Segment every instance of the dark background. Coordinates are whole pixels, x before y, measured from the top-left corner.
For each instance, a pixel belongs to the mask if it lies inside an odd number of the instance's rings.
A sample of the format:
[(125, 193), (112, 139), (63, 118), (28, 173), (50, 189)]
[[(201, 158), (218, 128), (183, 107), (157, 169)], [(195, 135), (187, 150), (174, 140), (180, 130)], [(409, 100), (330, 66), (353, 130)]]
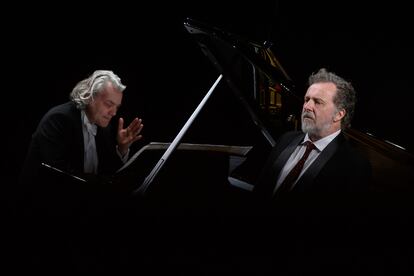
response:
[[(77, 4), (70, 1), (44, 4), (38, 2), (31, 4), (21, 2), (2, 7), (1, 27), (2, 43), (1, 51), (2, 67), (7, 73), (2, 80), (3, 145), (3, 166), (5, 179), (2, 183), (4, 202), (10, 202), (9, 192), (14, 190), (15, 178), (19, 172), (32, 134), (44, 113), (53, 106), (68, 100), (68, 95), (76, 83), (98, 69), (109, 69), (118, 74), (127, 86), (121, 113), (128, 121), (135, 116), (143, 117), (145, 141), (170, 142), (177, 133), (217, 77), (215, 69), (183, 26), (185, 17), (191, 17), (259, 42), (270, 41), (274, 43), (272, 49), (297, 86), (297, 94), (304, 95), (307, 76), (321, 67), (325, 67), (352, 81), (359, 94), (359, 101), (353, 124), (354, 128), (400, 145), (413, 152), (414, 145), (410, 135), (412, 103), (412, 48), (408, 41), (412, 40), (412, 13), (408, 2), (318, 1), (258, 1), (176, 1), (168, 3), (157, 1), (126, 4), (116, 0), (109, 3)], [(350, 260), (381, 273), (387, 267), (403, 270), (412, 260), (412, 246), (405, 238), (411, 236), (411, 209), (406, 210), (410, 215), (391, 217), (388, 208), (380, 216), (364, 217), (364, 213), (354, 221), (337, 213), (334, 217), (324, 216), (312, 223), (294, 224), (295, 240), (279, 241), (273, 249), (288, 248), (280, 256), (281, 264), (291, 255), (313, 267), (321, 263), (333, 264), (335, 272), (349, 266), (343, 264)], [(213, 260), (223, 265), (233, 261), (237, 271), (264, 271), (274, 263), (274, 257), (263, 255), (268, 243), (267, 237), (277, 237), (268, 223), (258, 224), (253, 220), (231, 226), (215, 220), (208, 220), (227, 227), (226, 231), (201, 222), (185, 229), (176, 225), (190, 225), (194, 220), (183, 217), (182, 221), (165, 222), (157, 225), (167, 226), (147, 235), (159, 240), (153, 250), (169, 248), (161, 243), (168, 240), (173, 248), (182, 241), (175, 236), (189, 239), (192, 246), (178, 246), (178, 255), (171, 263), (200, 263), (199, 270), (214, 270)], [(75, 241), (73, 252), (64, 252), (64, 256), (76, 256), (74, 260), (82, 260), (77, 248), (91, 248), (90, 252), (107, 249), (108, 259), (116, 255), (117, 246), (105, 244), (109, 237), (123, 237), (129, 248), (140, 250), (143, 245), (139, 236), (131, 246), (128, 237), (135, 235), (134, 228), (125, 234), (126, 225), (112, 224), (118, 229), (113, 233), (105, 230), (110, 224), (106, 222), (87, 233), (87, 226), (76, 230), (81, 239)], [(76, 234), (57, 236), (55, 227), (46, 228), (51, 222), (37, 221), (27, 227), (12, 227), (20, 224), (13, 220), (11, 224), (4, 223), (6, 230), (11, 226), (12, 232), (3, 235), (8, 241), (4, 255), (10, 257), (10, 252), (15, 252), (17, 256), (37, 256), (38, 251), (21, 250), (19, 246), (33, 237), (34, 248), (46, 246), (40, 238), (26, 233), (42, 229), (41, 237), (51, 235), (69, 243)], [(220, 121), (229, 126), (237, 123), (237, 117), (229, 119), (225, 105), (208, 105), (205, 117), (213, 119), (203, 127), (197, 126), (197, 130), (215, 134), (214, 142), (223, 143), (230, 142), (223, 127), (217, 128)], [(237, 251), (246, 252), (246, 230), (254, 229), (259, 235), (253, 236), (251, 247), (257, 249), (264, 247), (253, 260), (248, 254), (240, 259)], [(49, 248), (54, 248), (52, 261), (46, 258), (45, 267), (49, 267), (67, 247), (49, 237)], [(217, 236), (230, 239), (231, 250), (218, 242)], [(143, 233), (151, 220), (139, 220)], [(206, 248), (207, 258), (197, 258), (197, 253)], [(158, 261), (153, 265), (144, 265), (153, 269), (163, 263)], [(144, 249), (154, 247), (150, 238)], [(15, 243), (10, 234), (24, 240)], [(85, 254), (85, 263), (95, 263)], [(315, 228), (319, 221), (328, 227)], [(209, 233), (203, 227), (217, 231)], [(198, 238), (197, 233), (208, 233)], [(71, 221), (62, 224), (62, 230)], [(103, 261), (100, 267), (106, 268)]]
[[(128, 87), (120, 113), (129, 120), (136, 116), (143, 118), (146, 141), (171, 141), (217, 77), (217, 72), (182, 25), (186, 17), (199, 20), (258, 42), (270, 41), (274, 43), (272, 49), (296, 85), (298, 95), (303, 96), (308, 75), (321, 67), (325, 67), (352, 81), (359, 94), (359, 101), (353, 123), (354, 128), (400, 145), (412, 152), (414, 148), (412, 140), (407, 132), (409, 111), (412, 107), (411, 75), (412, 51), (408, 42), (412, 33), (408, 5), (396, 2), (364, 4), (346, 1), (333, 3), (320, 1), (309, 3), (298, 1), (254, 1), (240, 2), (202, 1), (182, 1), (171, 3), (161, 3), (155, 2), (142, 4), (104, 3), (89, 6), (71, 3), (27, 5), (5, 9), (12, 14), (11, 19), (3, 20), (3, 58), (7, 67), (9, 84), (3, 105), (7, 130), (6, 141), (6, 152), (11, 158), (5, 169), (12, 177), (19, 172), (32, 133), (43, 114), (51, 107), (65, 101), (74, 85), (97, 69), (109, 69), (117, 73)], [(214, 124), (206, 126), (206, 131), (214, 133)], [(209, 113), (214, 114), (215, 106), (209, 106)], [(213, 120), (220, 120), (220, 116), (215, 115)]]

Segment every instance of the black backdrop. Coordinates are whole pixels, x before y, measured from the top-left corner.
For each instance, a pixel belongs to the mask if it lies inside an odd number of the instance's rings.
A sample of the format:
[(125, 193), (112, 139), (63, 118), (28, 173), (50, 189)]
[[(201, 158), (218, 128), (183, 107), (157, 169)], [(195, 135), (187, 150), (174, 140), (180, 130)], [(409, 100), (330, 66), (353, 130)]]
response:
[[(15, 178), (19, 171), (32, 133), (41, 117), (49, 108), (66, 100), (73, 86), (96, 69), (110, 69), (116, 72), (128, 86), (121, 112), (127, 120), (136, 115), (145, 119), (144, 137), (149, 141), (171, 141), (218, 75), (183, 26), (184, 18), (189, 17), (201, 20), (257, 41), (274, 41), (273, 50), (298, 87), (298, 93), (304, 93), (307, 75), (321, 67), (326, 67), (351, 80), (359, 93), (359, 103), (353, 127), (406, 147), (412, 151), (414, 147), (407, 130), (411, 125), (408, 117), (412, 108), (411, 74), (412, 52), (409, 44), (411, 20), (410, 8), (396, 1), (385, 3), (371, 3), (320, 1), (278, 1), (233, 1), (186, 1), (138, 3), (124, 4), (118, 1), (90, 5), (67, 2), (26, 4), (22, 2), (2, 7), (1, 27), (2, 43), (2, 66), (7, 73), (2, 80), (3, 146), (3, 176), (11, 181), (2, 181), (4, 202), (10, 202)], [(127, 238), (122, 239), (131, 250), (146, 249), (171, 249), (165, 254), (185, 252), (171, 261), (193, 270), (199, 262), (199, 270), (218, 270), (220, 266), (231, 270), (232, 261), (236, 271), (264, 271), (274, 266), (275, 258), (270, 255), (264, 255), (266, 249), (289, 249), (276, 258), (283, 263), (291, 253), (295, 261), (306, 260), (305, 264), (315, 267), (322, 262), (324, 266), (331, 263), (349, 269), (347, 260), (382, 273), (388, 267), (404, 269), (412, 259), (412, 253), (405, 237), (411, 236), (410, 217), (386, 217), (389, 212), (382, 216), (363, 217), (354, 221), (338, 213), (335, 217), (324, 216), (312, 223), (294, 224), (295, 241), (287, 240), (271, 248), (267, 237), (277, 237), (269, 223), (251, 223), (229, 224), (217, 223), (229, 231), (206, 225), (217, 232), (198, 237), (196, 233), (206, 233), (204, 217), (183, 218), (179, 222), (165, 223), (154, 233), (147, 233), (151, 239), (142, 245), (140, 238), (133, 243)], [(69, 246), (60, 242), (55, 244), (53, 237), (62, 238), (66, 241), (77, 234), (58, 236), (57, 227), (41, 227), (51, 222), (37, 221), (28, 227), (22, 227), (14, 221), (4, 224), (3, 229), (12, 229), (2, 236), (9, 240), (5, 248), (5, 257), (18, 256), (16, 260), (26, 257), (37, 257), (38, 253), (19, 246), (30, 240), (35, 249), (46, 246), (40, 238), (27, 233), (36, 233), (36, 229), (46, 230), (40, 237), (51, 235), (49, 247), (62, 253)], [(73, 253), (64, 252), (64, 256), (79, 256), (77, 248), (86, 248), (93, 252), (103, 249), (108, 250), (108, 261), (116, 255), (117, 241), (113, 237), (130, 237), (136, 234), (131, 229), (126, 236), (123, 225), (115, 224), (118, 232), (104, 231), (109, 224), (105, 222), (89, 233), (87, 227), (76, 230), (82, 239), (76, 240)], [(250, 244), (253, 249), (248, 256), (240, 255), (246, 252), (246, 229), (257, 231)], [(214, 239), (224, 234), (229, 240), (231, 250)], [(151, 220), (139, 221), (144, 233)], [(46, 268), (60, 257), (58, 253), (51, 261), (45, 260)], [(181, 223), (186, 226), (193, 222), (192, 228), (175, 227)], [(178, 244), (189, 238), (191, 246)], [(214, 131), (215, 123), (208, 125), (207, 131)], [(328, 227), (314, 228), (319, 221)], [(162, 262), (157, 261), (150, 269), (158, 268)], [(171, 242), (171, 246), (160, 246), (165, 241)], [(200, 252), (208, 258), (196, 257)], [(126, 260), (118, 260), (122, 268)], [(84, 259), (94, 264), (86, 254)], [(9, 238), (15, 235), (19, 242)]]
[(325, 67), (351, 80), (359, 93), (359, 102), (353, 123), (354, 127), (382, 139), (391, 141), (413, 151), (413, 143), (406, 131), (412, 96), (410, 83), (411, 75), (412, 51), (408, 43), (410, 20), (407, 7), (398, 3), (362, 5), (349, 1), (332, 5), (328, 2), (304, 3), (300, 1), (258, 1), (226, 3), (218, 1), (182, 1), (178, 3), (148, 3), (144, 6), (118, 3), (85, 6), (66, 3), (52, 6), (39, 4), (31, 6), (9, 8), (13, 19), (3, 19), (4, 35), (3, 59), (7, 61), (8, 85), (3, 108), (7, 130), (6, 143), (6, 152), (11, 158), (5, 169), (13, 176), (19, 171), (32, 133), (41, 117), (50, 107), (67, 100), (68, 95), (75, 84), (96, 69), (109, 69), (115, 71), (128, 87), (121, 112), (128, 120), (135, 116), (143, 117), (145, 124), (144, 134), (147, 140), (171, 141), (218, 75), (209, 61), (201, 52), (194, 40), (183, 27), (184, 18), (189, 17), (203, 21), (258, 42), (271, 41), (273, 50), (297, 86), (297, 93), (304, 93), (307, 76), (321, 67)]

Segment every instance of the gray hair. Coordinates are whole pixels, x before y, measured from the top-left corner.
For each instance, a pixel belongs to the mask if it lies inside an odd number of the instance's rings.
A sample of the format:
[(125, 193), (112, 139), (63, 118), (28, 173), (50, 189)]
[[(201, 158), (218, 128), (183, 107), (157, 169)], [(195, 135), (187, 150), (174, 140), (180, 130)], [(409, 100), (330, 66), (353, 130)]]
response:
[(341, 122), (341, 128), (343, 129), (350, 126), (351, 121), (353, 116), (356, 102), (356, 92), (354, 88), (351, 83), (345, 80), (334, 73), (328, 71), (324, 68), (321, 68), (317, 73), (314, 73), (309, 77), (308, 82), (309, 86), (315, 83), (328, 82), (334, 83), (337, 89), (337, 92), (333, 100), (334, 103), (338, 111), (339, 110), (343, 109), (347, 112)]
[(90, 102), (93, 97), (99, 93), (104, 89), (109, 82), (117, 89), (121, 92), (125, 91), (126, 86), (121, 83), (121, 79), (115, 74), (111, 71), (105, 70), (97, 70), (87, 78), (77, 83), (70, 94), (70, 98), (76, 105), (78, 109), (85, 109), (86, 105)]

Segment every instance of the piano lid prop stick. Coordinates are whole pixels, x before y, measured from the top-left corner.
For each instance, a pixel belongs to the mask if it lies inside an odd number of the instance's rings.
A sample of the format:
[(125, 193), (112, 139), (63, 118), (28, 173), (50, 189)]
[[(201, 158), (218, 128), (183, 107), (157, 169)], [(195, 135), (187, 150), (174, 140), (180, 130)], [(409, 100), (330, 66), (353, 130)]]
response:
[(173, 141), (167, 149), (166, 151), (152, 170), (150, 174), (146, 177), (142, 185), (132, 193), (135, 194), (140, 194), (144, 195), (155, 177), (171, 154), (176, 148), (180, 142), (182, 138), (194, 120), (203, 107), (222, 78), (223, 76), (221, 73), (218, 78), (199, 104), (193, 113), (187, 121)]

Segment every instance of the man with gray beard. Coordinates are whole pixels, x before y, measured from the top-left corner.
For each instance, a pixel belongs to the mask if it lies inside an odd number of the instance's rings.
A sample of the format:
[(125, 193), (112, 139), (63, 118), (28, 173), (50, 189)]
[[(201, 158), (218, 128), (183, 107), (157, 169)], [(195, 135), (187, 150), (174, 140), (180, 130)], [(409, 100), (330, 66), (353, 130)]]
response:
[(272, 150), (259, 178), (258, 182), (255, 186), (255, 190), (266, 197), (277, 198), (283, 195), (296, 194), (303, 192), (315, 192), (319, 194), (328, 193), (339, 193), (367, 191), (371, 176), (371, 166), (368, 160), (353, 148), (343, 134), (343, 130), (349, 127), (354, 111), (356, 99), (356, 93), (351, 83), (323, 68), (309, 77), (309, 86), (305, 95), (301, 118), (302, 132), (288, 132), (281, 136)]

